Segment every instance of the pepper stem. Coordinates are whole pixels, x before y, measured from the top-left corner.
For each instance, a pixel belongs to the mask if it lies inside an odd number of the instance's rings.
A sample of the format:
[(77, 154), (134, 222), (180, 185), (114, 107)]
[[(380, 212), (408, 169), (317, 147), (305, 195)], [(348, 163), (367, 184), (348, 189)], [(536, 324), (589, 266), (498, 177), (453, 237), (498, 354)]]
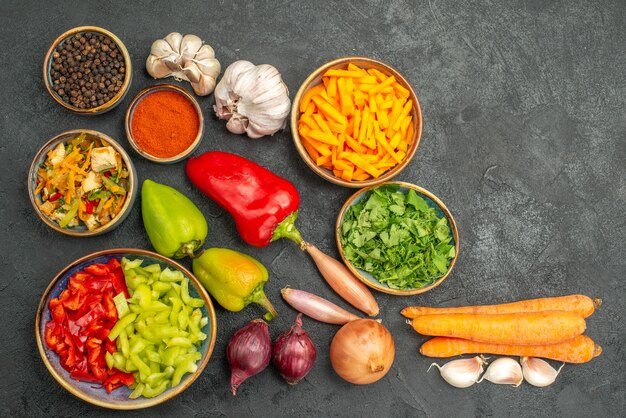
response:
[(271, 242), (281, 238), (287, 238), (293, 241), (304, 251), (306, 244), (301, 235), (298, 229), (296, 228), (295, 223), (298, 215), (298, 211), (295, 211), (290, 214), (277, 225), (272, 235)]
[(268, 321), (274, 319), (278, 314), (276, 310), (269, 300), (266, 296), (263, 288), (264, 284), (262, 281), (257, 287), (246, 299), (246, 305), (249, 303), (255, 303), (260, 305), (268, 311), (263, 317)]
[(174, 254), (173, 258), (178, 258), (176, 259), (182, 258), (186, 256), (190, 257), (191, 259), (195, 259), (201, 255), (203, 251), (197, 254), (194, 253), (195, 250), (203, 244), (199, 240), (193, 240), (182, 244), (178, 251)]

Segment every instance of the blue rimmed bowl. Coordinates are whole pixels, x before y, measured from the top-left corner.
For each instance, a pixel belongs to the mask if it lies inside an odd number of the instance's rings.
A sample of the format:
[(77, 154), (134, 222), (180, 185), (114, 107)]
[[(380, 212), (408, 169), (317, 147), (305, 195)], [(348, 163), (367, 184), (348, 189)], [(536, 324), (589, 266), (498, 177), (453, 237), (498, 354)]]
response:
[[(107, 408), (121, 410), (132, 410), (150, 407), (166, 401), (180, 394), (196, 380), (208, 362), (214, 347), (216, 336), (216, 318), (214, 309), (209, 295), (194, 275), (181, 265), (174, 261), (153, 252), (139, 249), (120, 248), (96, 252), (82, 257), (68, 265), (56, 275), (44, 293), (39, 304), (35, 322), (37, 346), (43, 361), (50, 373), (59, 384), (75, 396), (94, 405)], [(144, 265), (157, 263), (163, 268), (168, 267), (173, 270), (180, 270), (190, 281), (189, 293), (192, 297), (204, 299), (205, 305), (201, 308), (202, 314), (210, 319), (202, 331), (209, 336), (198, 349), (202, 356), (198, 363), (197, 372), (185, 375), (179, 385), (168, 389), (157, 397), (130, 399), (131, 388), (123, 386), (109, 393), (104, 389), (93, 383), (79, 381), (71, 378), (69, 372), (61, 366), (59, 355), (45, 345), (45, 328), (51, 317), (49, 306), (51, 300), (59, 296), (63, 290), (67, 288), (70, 277), (90, 265), (98, 263), (105, 263), (114, 258), (120, 260), (124, 257), (132, 260), (140, 258), (144, 261)]]
[[(387, 182), (379, 184), (359, 190), (346, 200), (337, 217), (336, 226), (336, 240), (339, 252), (343, 261), (352, 273), (365, 284), (372, 288), (385, 293), (402, 296), (420, 294), (428, 291), (434, 288), (440, 284), (450, 275), (457, 260), (460, 248), (458, 231), (456, 223), (452, 215), (446, 206), (439, 198), (429, 191), (413, 184), (404, 182), (394, 181), (396, 182)], [(432, 283), (422, 287), (403, 289), (395, 289), (390, 287), (385, 283), (381, 282), (371, 274), (354, 266), (352, 262), (346, 258), (345, 252), (341, 240), (341, 227), (344, 218), (349, 208), (356, 204), (365, 197), (368, 191), (382, 187), (388, 185), (397, 185), (402, 193), (407, 193), (410, 188), (426, 201), (428, 206), (435, 209), (438, 217), (446, 216), (449, 226), (451, 239), (450, 244), (455, 246), (455, 256), (451, 260), (447, 272)]]

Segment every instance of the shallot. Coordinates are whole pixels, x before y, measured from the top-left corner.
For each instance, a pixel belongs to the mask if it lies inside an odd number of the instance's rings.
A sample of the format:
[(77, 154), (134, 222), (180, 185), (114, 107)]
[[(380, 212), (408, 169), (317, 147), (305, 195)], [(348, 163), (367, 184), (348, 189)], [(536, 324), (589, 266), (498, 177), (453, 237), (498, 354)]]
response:
[(271, 340), (267, 323), (261, 319), (257, 319), (250, 322), (234, 334), (228, 342), (227, 351), (227, 358), (231, 371), (231, 392), (236, 395), (238, 388), (244, 381), (250, 377), (260, 373), (268, 366), (271, 358)]
[(311, 369), (316, 358), (316, 349), (308, 333), (302, 327), (301, 313), (296, 316), (295, 324), (289, 330), (278, 337), (274, 343), (273, 352), (273, 363), (276, 367), (281, 375), (289, 384), (294, 385), (307, 375)]
[(353, 320), (359, 319), (359, 317), (328, 301), (318, 296), (305, 291), (288, 288), (283, 288), (281, 293), (286, 302), (294, 308), (308, 316), (319, 321), (331, 324), (344, 324)]

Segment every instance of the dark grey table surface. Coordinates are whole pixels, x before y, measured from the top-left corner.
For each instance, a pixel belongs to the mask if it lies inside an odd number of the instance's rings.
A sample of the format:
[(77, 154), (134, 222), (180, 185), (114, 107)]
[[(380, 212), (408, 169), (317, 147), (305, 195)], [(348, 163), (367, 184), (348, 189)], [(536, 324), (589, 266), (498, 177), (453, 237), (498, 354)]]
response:
[[(35, 312), (42, 293), (57, 271), (73, 260), (94, 251), (118, 247), (151, 248), (141, 222), (139, 198), (127, 220), (117, 230), (99, 237), (84, 239), (66, 237), (51, 230), (35, 216), (26, 191), (27, 169), (37, 149), (54, 134), (73, 128), (97, 129), (118, 139), (131, 153), (140, 178), (171, 184), (189, 196), (207, 216), (210, 229), (207, 246), (224, 246), (247, 252), (268, 266), (271, 276), (266, 290), (282, 315), (270, 325), (273, 338), (290, 325), (296, 314), (280, 299), (279, 288), (288, 285), (309, 290), (341, 303), (317, 272), (312, 261), (291, 243), (282, 240), (262, 249), (246, 246), (237, 235), (231, 217), (193, 188), (184, 173), (184, 163), (167, 166), (154, 164), (133, 153), (123, 133), (123, 112), (137, 91), (154, 83), (143, 67), (152, 41), (174, 31), (196, 34), (213, 46), (224, 68), (238, 58), (277, 66), (293, 94), (308, 74), (322, 63), (348, 54), (378, 58), (397, 68), (414, 86), (423, 108), (424, 126), (422, 143), (411, 165), (396, 179), (415, 183), (437, 194), (453, 212), (461, 232), (460, 261), (447, 281), (427, 294), (407, 298), (376, 294), (384, 324), (393, 332), (397, 357), (389, 374), (371, 386), (351, 386), (332, 372), (327, 349), (337, 327), (304, 320), (318, 347), (318, 360), (306, 380), (294, 387), (287, 386), (272, 368), (244, 383), (237, 398), (229, 394), (225, 346), (232, 332), (262, 313), (253, 305), (237, 315), (218, 308), (218, 334), (214, 355), (198, 380), (183, 394), (160, 406), (126, 415), (139, 416), (533, 416), (626, 416), (625, 314), (626, 100), (626, 3), (622, 1), (372, 1), (258, 2), (88, 1), (43, 4), (0, 1), (0, 67), (1, 196), (2, 245), (0, 255), (0, 416), (98, 416), (123, 415), (91, 406), (64, 391), (48, 373), (37, 352), (34, 335)], [(604, 305), (588, 321), (588, 334), (604, 348), (602, 356), (585, 365), (566, 365), (554, 385), (541, 389), (524, 384), (516, 388), (485, 383), (463, 390), (450, 387), (434, 372), (426, 373), (431, 360), (417, 354), (422, 338), (406, 326), (398, 310), (409, 304), (444, 306), (491, 303), (574, 293), (604, 298)], [(87, 23), (109, 28), (125, 42), (133, 59), (133, 81), (128, 97), (112, 112), (96, 117), (78, 117), (59, 107), (45, 91), (41, 75), (42, 58), (50, 43), (63, 31)], [(307, 239), (337, 257), (333, 228), (336, 214), (352, 190), (330, 184), (313, 174), (297, 155), (289, 130), (257, 141), (227, 133), (223, 123), (211, 117), (213, 97), (199, 99), (206, 116), (206, 134), (196, 154), (215, 149), (240, 153), (294, 182), (302, 194), (299, 227)]]

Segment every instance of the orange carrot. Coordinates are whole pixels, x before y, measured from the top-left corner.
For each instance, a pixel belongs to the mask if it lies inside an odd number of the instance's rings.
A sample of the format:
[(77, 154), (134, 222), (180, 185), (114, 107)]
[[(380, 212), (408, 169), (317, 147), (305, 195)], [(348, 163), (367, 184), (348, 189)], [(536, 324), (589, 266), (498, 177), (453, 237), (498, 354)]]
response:
[(586, 325), (585, 320), (575, 313), (564, 311), (545, 311), (543, 312), (535, 312), (504, 314), (466, 314), (462, 313), (423, 315), (412, 320), (412, 326), (419, 333), (425, 335), (452, 337), (488, 343), (523, 345), (553, 344), (565, 341), (581, 334), (585, 331)]
[(513, 356), (519, 356), (538, 357), (570, 363), (585, 363), (601, 354), (602, 348), (587, 336), (581, 335), (567, 341), (556, 344), (527, 346), (521, 345), (510, 345), (481, 343), (457, 338), (435, 337), (425, 342), (420, 348), (420, 353), (425, 356), (442, 358), (465, 354), (489, 354)]
[(524, 312), (534, 312), (554, 310), (571, 311), (585, 318), (591, 315), (595, 309), (601, 306), (602, 299), (595, 299), (582, 295), (570, 295), (566, 296), (525, 300), (509, 303), (493, 305), (471, 306), (444, 308), (436, 308), (413, 306), (402, 309), (401, 314), (406, 317), (412, 319), (422, 315), (436, 314), (459, 313), (496, 314)]

